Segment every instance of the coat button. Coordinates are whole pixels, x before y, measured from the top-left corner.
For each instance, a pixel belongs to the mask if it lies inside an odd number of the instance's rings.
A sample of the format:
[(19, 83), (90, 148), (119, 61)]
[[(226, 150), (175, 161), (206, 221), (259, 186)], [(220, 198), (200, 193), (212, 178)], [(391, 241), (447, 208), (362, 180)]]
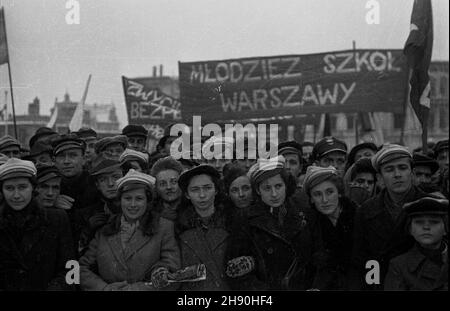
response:
[(267, 253), (270, 254), (272, 254), (274, 251), (272, 247), (271, 247), (267, 249)]

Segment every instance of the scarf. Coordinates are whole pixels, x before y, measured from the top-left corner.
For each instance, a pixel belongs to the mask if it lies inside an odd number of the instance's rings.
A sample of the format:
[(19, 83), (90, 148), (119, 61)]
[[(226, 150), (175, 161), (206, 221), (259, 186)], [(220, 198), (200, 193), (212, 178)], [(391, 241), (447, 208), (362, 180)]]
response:
[(122, 214), (121, 218), (120, 227), (120, 234), (122, 246), (123, 249), (126, 249), (126, 247), (136, 231), (139, 226), (139, 220), (134, 222), (128, 222), (124, 216)]

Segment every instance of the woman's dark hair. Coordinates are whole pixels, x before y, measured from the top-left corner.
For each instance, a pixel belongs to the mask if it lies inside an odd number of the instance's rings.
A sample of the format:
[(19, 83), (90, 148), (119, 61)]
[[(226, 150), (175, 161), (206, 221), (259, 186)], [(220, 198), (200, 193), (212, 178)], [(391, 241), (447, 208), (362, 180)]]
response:
[[(286, 188), (286, 199), (293, 195), (297, 187), (296, 179), (295, 178), (291, 173), (284, 169), (280, 170), (279, 174), (285, 184)], [(256, 184), (252, 184), (253, 193), (255, 198), (260, 199), (260, 195), (258, 193), (259, 187), (262, 182), (262, 181)], [(272, 175), (275, 176), (277, 175)]]
[[(204, 175), (206, 175), (210, 177), (214, 185), (216, 192), (214, 203), (216, 205), (224, 201), (224, 192), (223, 185), (222, 181), (218, 178), (214, 176), (207, 174)], [(192, 204), (190, 200), (186, 197), (187, 190), (187, 186), (186, 189), (182, 189), (182, 197), (180, 206), (182, 207), (187, 206)], [(190, 180), (189, 179), (188, 186), (190, 182)], [(203, 174), (199, 174), (199, 175), (203, 175)]]
[(227, 194), (231, 185), (233, 181), (239, 177), (243, 176), (247, 176), (247, 171), (239, 165), (235, 163), (229, 163), (224, 166), (223, 173), (223, 179), (224, 189)]
[(120, 166), (122, 170), (123, 174), (123, 175), (127, 174), (129, 170), (133, 168), (130, 162), (133, 161), (137, 161), (143, 172), (144, 173), (148, 172), (148, 164), (142, 160), (134, 159), (133, 160), (127, 161), (121, 164)]

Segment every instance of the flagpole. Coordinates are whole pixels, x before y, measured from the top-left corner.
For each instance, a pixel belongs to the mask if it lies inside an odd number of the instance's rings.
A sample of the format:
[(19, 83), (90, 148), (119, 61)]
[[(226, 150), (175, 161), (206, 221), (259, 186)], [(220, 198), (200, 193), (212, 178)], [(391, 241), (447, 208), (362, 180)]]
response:
[(5, 90), (5, 113), (4, 111), (5, 115), (4, 117), (5, 123), (5, 135), (8, 135), (8, 115), (7, 102), (8, 92), (9, 91)]
[[(356, 113), (355, 116), (354, 127), (355, 125), (355, 145), (358, 145), (359, 141), (359, 132), (358, 128), (359, 124), (358, 120), (360, 118), (358, 117), (359, 113)], [(356, 60), (356, 43), (354, 39), (352, 42), (353, 54), (355, 62), (355, 67), (357, 67)], [(356, 69), (357, 71), (357, 68)]]
[(8, 71), (10, 88), (11, 96), (12, 109), (13, 113), (13, 118), (14, 128), (15, 138), (18, 139), (17, 130), (16, 120), (15, 109), (12, 81), (11, 70), (8, 48), (7, 34), (6, 27), (6, 22), (5, 11), (4, 9), (2, 10), (3, 14), (3, 26), (5, 34), (5, 43), (7, 51), (7, 55), (8, 63), (7, 61), (8, 67)]

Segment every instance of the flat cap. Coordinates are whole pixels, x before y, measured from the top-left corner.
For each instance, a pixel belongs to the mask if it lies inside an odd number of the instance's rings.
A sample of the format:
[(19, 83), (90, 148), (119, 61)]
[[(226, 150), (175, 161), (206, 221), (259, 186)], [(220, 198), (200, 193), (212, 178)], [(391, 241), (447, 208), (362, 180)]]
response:
[(183, 172), (180, 176), (178, 182), (180, 187), (184, 192), (186, 191), (190, 181), (194, 176), (205, 174), (210, 176), (216, 179), (220, 179), (220, 174), (213, 166), (206, 164), (201, 164)]
[(374, 143), (370, 142), (365, 142), (357, 145), (352, 148), (348, 156), (348, 162), (352, 163), (352, 165), (355, 161), (355, 157), (357, 152), (364, 149), (369, 149), (374, 151), (375, 154), (378, 150), (378, 148)]
[(154, 177), (150, 175), (139, 172), (131, 168), (126, 175), (116, 181), (118, 192), (129, 191), (127, 190), (135, 189), (141, 187), (152, 189), (154, 186), (156, 181)]
[(392, 144), (385, 144), (371, 159), (372, 165), (377, 172), (381, 172), (380, 171), (381, 166), (391, 161), (406, 157), (412, 159), (412, 155), (406, 147), (400, 145)]
[(47, 153), (51, 155), (53, 154), (53, 149), (51, 145), (47, 142), (43, 141), (38, 141), (31, 147), (30, 154), (29, 153), (28, 157), (34, 157), (42, 154)]
[(448, 146), (449, 141), (447, 138), (446, 140), (442, 140), (437, 142), (433, 149), (436, 158), (438, 154), (438, 153), (443, 150), (448, 150), (449, 148), (449, 144)]
[(6, 163), (10, 158), (2, 153), (0, 153), (0, 165), (2, 165)]
[(16, 146), (19, 148), (21, 147), (20, 143), (15, 139), (12, 137), (8, 135), (6, 135), (0, 138), (0, 151), (10, 147), (12, 146)]
[(37, 171), (35, 166), (32, 161), (23, 160), (15, 158), (11, 158), (2, 165), (0, 167), (0, 181), (2, 181), (13, 178), (18, 178), (22, 177), (29, 178), (36, 177)]
[(133, 136), (140, 136), (146, 138), (147, 138), (148, 132), (142, 125), (138, 125), (130, 124), (126, 126), (125, 126), (122, 131), (122, 135), (124, 135), (128, 137)]
[(84, 152), (86, 148), (86, 145), (84, 141), (79, 138), (75, 134), (71, 133), (72, 134), (65, 134), (61, 135), (52, 141), (53, 153), (55, 156), (64, 151), (71, 149), (80, 149)]
[(95, 143), (95, 152), (98, 154), (103, 151), (109, 146), (113, 144), (121, 144), (125, 150), (127, 148), (128, 142), (127, 137), (124, 135), (117, 135), (115, 136), (109, 137), (105, 137), (101, 139)]
[(249, 170), (247, 175), (255, 186), (256, 186), (266, 179), (274, 176), (280, 173), (285, 167), (285, 158), (281, 155), (266, 159), (260, 158)]
[(31, 149), (35, 142), (41, 138), (47, 136), (57, 135), (59, 134), (50, 128), (46, 127), (40, 127), (30, 139), (29, 141), (29, 145), (30, 149)]
[(339, 176), (337, 171), (333, 166), (325, 167), (321, 167), (313, 165), (312, 165), (307, 168), (306, 174), (304, 180), (303, 186), (307, 195), (309, 196), (310, 194), (311, 189), (316, 186), (330, 178), (334, 176)]
[(53, 165), (42, 165), (37, 168), (37, 180), (38, 184), (41, 183), (45, 182), (54, 178), (61, 177), (61, 175), (58, 169)]
[(424, 197), (415, 201), (407, 203), (404, 206), (405, 213), (409, 216), (420, 215), (427, 215), (431, 214), (442, 215), (448, 215), (449, 210), (449, 201), (445, 199), (436, 198), (430, 197)]
[(414, 166), (425, 166), (430, 168), (431, 170), (431, 174), (434, 174), (439, 169), (439, 165), (437, 161), (421, 153), (415, 153), (414, 152), (413, 157)]
[(83, 127), (77, 131), (73, 133), (77, 135), (77, 137), (84, 139), (89, 138), (97, 138), (97, 132), (91, 128)]
[(348, 150), (346, 143), (336, 138), (331, 136), (327, 136), (322, 139), (314, 145), (312, 153), (312, 156), (314, 160), (318, 160), (327, 154), (333, 152), (341, 152), (345, 154), (347, 153), (347, 148)]
[(279, 155), (296, 153), (297, 155), (298, 153), (301, 158), (303, 155), (302, 145), (296, 141), (295, 140), (293, 141), (289, 141), (283, 142), (278, 145), (278, 153)]
[(102, 154), (99, 154), (93, 159), (89, 173), (92, 176), (97, 176), (102, 174), (111, 173), (117, 171), (117, 170), (121, 170), (119, 161), (114, 160), (105, 158)]
[(121, 155), (119, 158), (119, 162), (121, 163), (125, 163), (125, 162), (134, 160), (141, 161), (148, 164), (149, 162), (149, 155), (145, 153), (140, 152), (132, 149), (127, 148)]

